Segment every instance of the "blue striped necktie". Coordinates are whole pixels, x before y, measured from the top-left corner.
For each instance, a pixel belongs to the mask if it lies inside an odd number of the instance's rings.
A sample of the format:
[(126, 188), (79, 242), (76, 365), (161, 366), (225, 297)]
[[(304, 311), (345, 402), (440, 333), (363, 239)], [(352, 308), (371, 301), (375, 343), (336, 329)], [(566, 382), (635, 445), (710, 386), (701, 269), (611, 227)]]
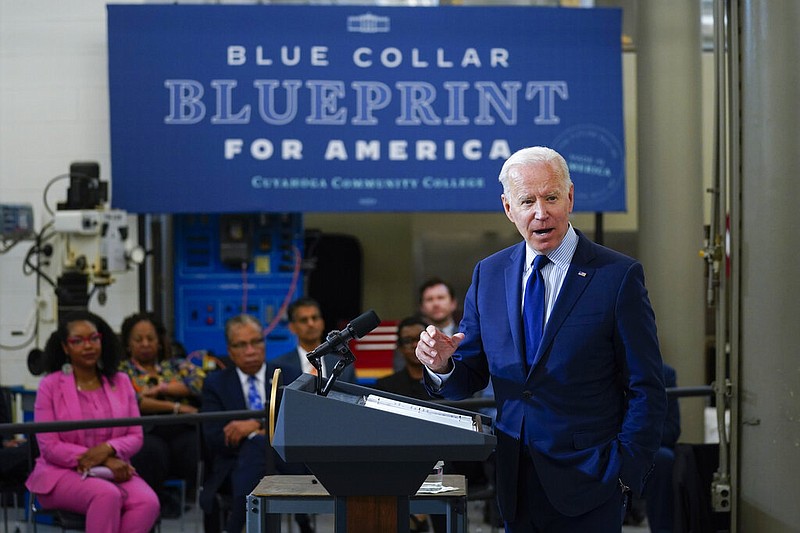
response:
[(248, 378), (249, 387), (248, 388), (248, 402), (250, 410), (263, 410), (264, 407), (262, 399), (257, 387), (258, 382), (255, 376), (250, 375)]
[(535, 364), (535, 357), (541, 340), (545, 313), (545, 287), (541, 269), (545, 265), (550, 261), (546, 255), (542, 254), (536, 256), (533, 262), (532, 271), (526, 285), (523, 309), (523, 325), (525, 333), (525, 347), (526, 359), (529, 369)]

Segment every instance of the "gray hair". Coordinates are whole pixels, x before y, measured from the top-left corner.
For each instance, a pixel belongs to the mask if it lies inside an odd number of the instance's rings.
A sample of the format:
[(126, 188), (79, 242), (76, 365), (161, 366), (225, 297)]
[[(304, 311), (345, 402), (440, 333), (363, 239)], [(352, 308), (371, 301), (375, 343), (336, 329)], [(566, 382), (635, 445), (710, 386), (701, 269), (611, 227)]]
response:
[(241, 314), (230, 318), (225, 323), (225, 329), (226, 343), (230, 343), (231, 335), (231, 331), (234, 327), (248, 325), (255, 326), (260, 332), (263, 328), (261, 322), (253, 316), (248, 314)]
[(509, 177), (511, 170), (517, 167), (531, 164), (544, 163), (548, 164), (562, 181), (567, 189), (572, 185), (568, 166), (564, 158), (556, 151), (550, 148), (541, 146), (522, 148), (510, 156), (504, 163), (499, 175), (499, 180), (503, 187), (503, 193), (507, 195), (509, 183)]

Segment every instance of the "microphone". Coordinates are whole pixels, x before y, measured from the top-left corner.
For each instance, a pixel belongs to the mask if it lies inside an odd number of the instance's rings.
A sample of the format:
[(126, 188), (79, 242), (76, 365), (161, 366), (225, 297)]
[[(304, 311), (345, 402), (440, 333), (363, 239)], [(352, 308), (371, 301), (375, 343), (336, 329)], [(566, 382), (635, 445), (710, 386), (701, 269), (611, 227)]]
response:
[(359, 339), (377, 327), (380, 323), (380, 319), (374, 310), (369, 310), (351, 321), (342, 331), (331, 331), (326, 337), (326, 341), (307, 354), (307, 358), (311, 360), (318, 358), (335, 351), (338, 351), (340, 347), (345, 346), (350, 340)]

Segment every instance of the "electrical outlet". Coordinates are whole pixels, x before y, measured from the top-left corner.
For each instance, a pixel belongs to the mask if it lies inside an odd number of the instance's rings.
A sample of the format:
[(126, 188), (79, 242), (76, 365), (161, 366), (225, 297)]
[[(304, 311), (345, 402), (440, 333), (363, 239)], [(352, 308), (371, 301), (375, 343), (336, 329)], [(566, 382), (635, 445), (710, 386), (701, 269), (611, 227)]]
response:
[(712, 485), (712, 507), (715, 512), (731, 512), (731, 489), (730, 484), (714, 482)]

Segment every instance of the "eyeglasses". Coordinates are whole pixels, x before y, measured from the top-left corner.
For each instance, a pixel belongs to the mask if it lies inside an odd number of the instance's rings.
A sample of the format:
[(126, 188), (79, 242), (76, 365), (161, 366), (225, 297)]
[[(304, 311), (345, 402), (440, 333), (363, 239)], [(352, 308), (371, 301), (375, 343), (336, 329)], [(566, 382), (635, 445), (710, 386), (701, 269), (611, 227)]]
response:
[(264, 346), (265, 342), (265, 338), (259, 338), (249, 341), (242, 341), (234, 343), (229, 344), (230, 348), (237, 351), (244, 350), (249, 346), (255, 349), (259, 349)]
[(96, 332), (86, 336), (71, 336), (66, 339), (67, 344), (73, 347), (81, 347), (84, 343), (95, 344), (100, 343), (102, 339), (102, 333)]

